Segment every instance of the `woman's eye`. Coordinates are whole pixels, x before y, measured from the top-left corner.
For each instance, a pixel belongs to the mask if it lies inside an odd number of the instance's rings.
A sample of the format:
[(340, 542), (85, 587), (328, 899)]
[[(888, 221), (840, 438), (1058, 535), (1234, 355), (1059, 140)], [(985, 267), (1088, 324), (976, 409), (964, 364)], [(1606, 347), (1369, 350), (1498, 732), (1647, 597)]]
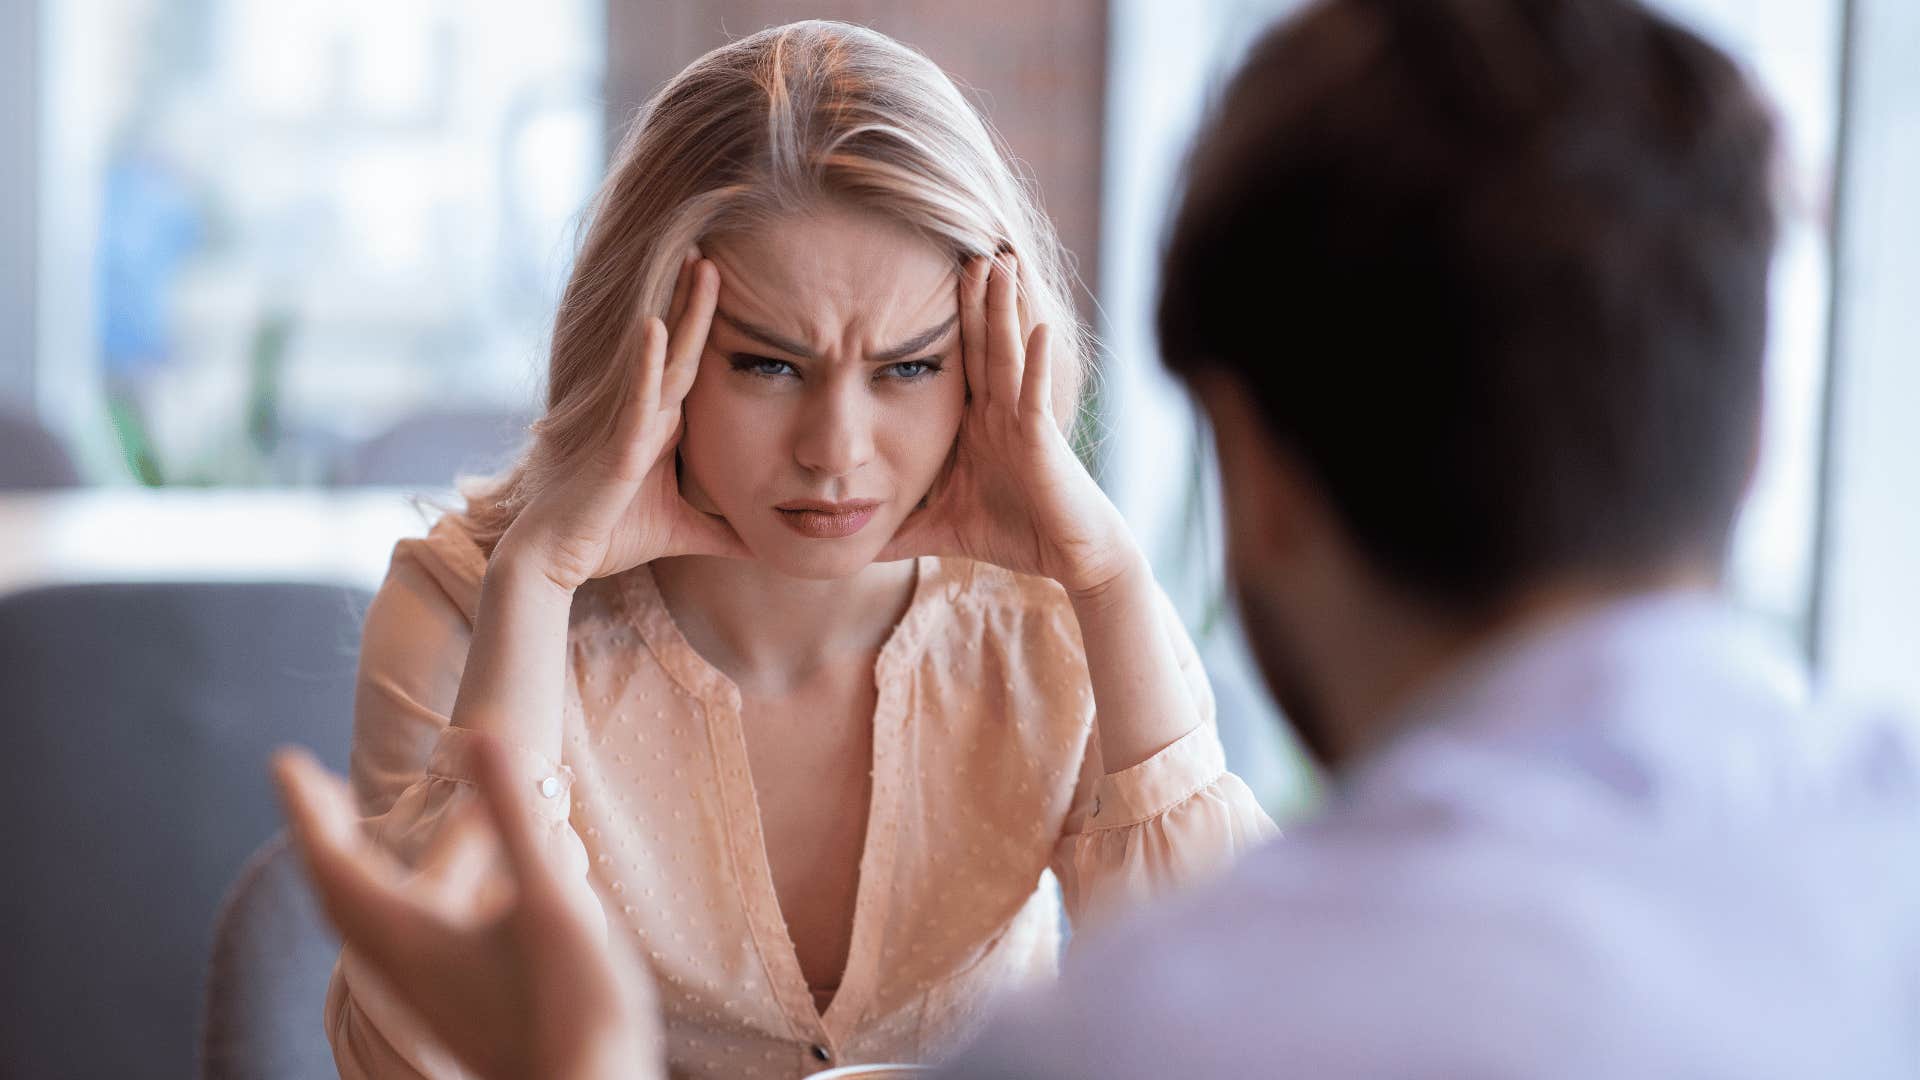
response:
[(890, 366), (887, 370), (891, 377), (907, 380), (914, 380), (926, 377), (940, 370), (939, 362), (931, 360), (917, 360), (898, 363)]
[(760, 376), (777, 377), (793, 373), (792, 365), (787, 362), (766, 357), (737, 354), (729, 358), (732, 370)]

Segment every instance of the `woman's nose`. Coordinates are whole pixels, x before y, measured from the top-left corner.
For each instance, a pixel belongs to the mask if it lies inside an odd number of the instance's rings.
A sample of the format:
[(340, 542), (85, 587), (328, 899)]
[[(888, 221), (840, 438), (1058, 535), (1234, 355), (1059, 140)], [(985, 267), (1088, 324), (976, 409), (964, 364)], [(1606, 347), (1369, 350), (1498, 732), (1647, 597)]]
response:
[(854, 380), (838, 380), (807, 397), (794, 448), (796, 461), (805, 469), (821, 476), (834, 477), (849, 474), (868, 462), (873, 455), (872, 410), (863, 386), (846, 384)]

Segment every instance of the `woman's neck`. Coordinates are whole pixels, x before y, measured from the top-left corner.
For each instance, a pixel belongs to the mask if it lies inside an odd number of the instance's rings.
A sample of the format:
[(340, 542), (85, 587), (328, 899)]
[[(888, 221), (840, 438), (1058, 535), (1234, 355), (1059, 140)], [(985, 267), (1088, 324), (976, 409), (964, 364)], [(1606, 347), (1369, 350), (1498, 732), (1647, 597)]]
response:
[(867, 655), (881, 647), (911, 602), (916, 576), (914, 560), (873, 564), (852, 577), (834, 580), (799, 579), (779, 574), (758, 561), (701, 556), (683, 556), (656, 560), (650, 565), (663, 600), (679, 629), (696, 651), (745, 689), (759, 687), (777, 690), (797, 683), (820, 666), (855, 653)]

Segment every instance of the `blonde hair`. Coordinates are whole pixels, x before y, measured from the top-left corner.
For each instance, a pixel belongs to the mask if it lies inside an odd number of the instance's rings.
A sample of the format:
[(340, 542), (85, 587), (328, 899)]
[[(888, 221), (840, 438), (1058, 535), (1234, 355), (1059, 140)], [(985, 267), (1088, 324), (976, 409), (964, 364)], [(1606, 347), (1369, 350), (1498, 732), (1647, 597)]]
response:
[(520, 461), (504, 475), (466, 484), (468, 529), (488, 553), (524, 506), (555, 477), (610, 435), (631, 373), (614, 359), (624, 332), (639, 312), (666, 314), (680, 259), (703, 239), (830, 203), (878, 214), (914, 230), (953, 255), (956, 268), (971, 258), (1008, 249), (1017, 254), (1024, 329), (1045, 322), (1053, 333), (1053, 406), (1063, 429), (1070, 428), (1091, 361), (1091, 339), (1074, 312), (1071, 271), (1053, 228), (997, 138), (948, 77), (924, 55), (870, 29), (835, 22), (804, 21), (762, 31), (702, 55), (660, 89), (632, 124), (587, 212), (585, 236), (557, 311), (551, 345), (546, 408)]

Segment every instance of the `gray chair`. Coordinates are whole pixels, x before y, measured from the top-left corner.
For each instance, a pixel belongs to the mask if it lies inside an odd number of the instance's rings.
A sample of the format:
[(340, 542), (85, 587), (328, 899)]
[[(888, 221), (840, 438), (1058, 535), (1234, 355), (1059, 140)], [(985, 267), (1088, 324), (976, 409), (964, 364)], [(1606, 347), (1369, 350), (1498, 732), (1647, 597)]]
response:
[(326, 923), (286, 834), (282, 831), (254, 854), (225, 900), (215, 926), (201, 1038), (201, 1077), (205, 1080), (329, 1080), (336, 1076), (331, 1050), (321, 1026), (325, 989), (341, 943)]
[(0, 408), (0, 490), (23, 490), (71, 487), (80, 484), (79, 473), (64, 444), (37, 420), (29, 415)]
[(514, 413), (463, 411), (426, 411), (406, 417), (385, 432), (352, 447), (335, 473), (334, 482), (337, 486), (380, 485), (445, 488), (462, 475), (488, 475), (507, 465), (528, 437), (529, 416)]
[(247, 859), (282, 823), (265, 765), (273, 747), (303, 742), (335, 769), (344, 768), (350, 735), (352, 684), (365, 593), (327, 586), (278, 584), (142, 584), (50, 587), (0, 596), (0, 729), (8, 733), (14, 777), (0, 786), (0, 861), (9, 878), (0, 895), (0, 923), (8, 938), (0, 984), (0, 1077), (192, 1076), (216, 906)]

